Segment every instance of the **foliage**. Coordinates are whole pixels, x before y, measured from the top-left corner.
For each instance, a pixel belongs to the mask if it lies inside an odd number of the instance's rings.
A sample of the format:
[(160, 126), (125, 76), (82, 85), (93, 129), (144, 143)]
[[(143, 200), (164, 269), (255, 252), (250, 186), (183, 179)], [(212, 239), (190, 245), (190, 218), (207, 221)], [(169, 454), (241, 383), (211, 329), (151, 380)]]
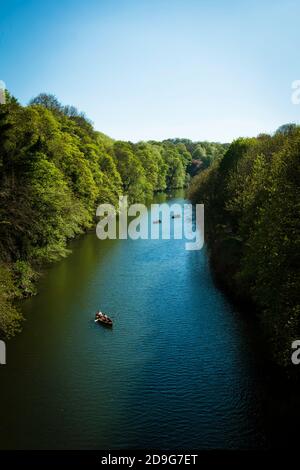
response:
[(300, 337), (300, 278), (299, 274), (300, 254), (300, 127), (285, 124), (273, 136), (261, 135), (254, 139), (239, 139), (232, 143), (222, 160), (194, 178), (190, 188), (190, 198), (195, 202), (204, 202), (206, 215), (207, 237), (213, 265), (217, 274), (227, 288), (238, 298), (251, 301), (256, 305), (263, 328), (272, 348), (274, 360), (286, 369), (290, 369), (291, 343)]
[(31, 265), (27, 262), (19, 260), (15, 263), (13, 267), (14, 283), (17, 289), (13, 297), (19, 297), (35, 295), (36, 293), (36, 288), (34, 283), (38, 276), (37, 272), (34, 271)]
[(22, 316), (18, 311), (15, 306), (12, 305), (11, 301), (18, 293), (15, 286), (12, 274), (8, 267), (3, 264), (0, 267), (0, 333), (8, 338), (12, 336), (20, 330), (20, 321), (22, 320)]

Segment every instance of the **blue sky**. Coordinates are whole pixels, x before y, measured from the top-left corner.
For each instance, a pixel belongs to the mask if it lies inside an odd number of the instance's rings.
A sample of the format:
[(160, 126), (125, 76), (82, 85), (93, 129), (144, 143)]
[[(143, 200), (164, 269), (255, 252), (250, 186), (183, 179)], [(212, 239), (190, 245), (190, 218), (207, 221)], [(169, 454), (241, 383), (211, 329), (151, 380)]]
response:
[(24, 104), (41, 91), (55, 94), (63, 104), (73, 104), (86, 113), (98, 129), (114, 138), (134, 141), (175, 137), (185, 137), (197, 140), (229, 141), (240, 136), (256, 135), (261, 132), (271, 132), (285, 122), (300, 122), (300, 107), (291, 103), (291, 83), (300, 78), (299, 47), (300, 1), (252, 0), (55, 0), (0, 0), (0, 77), (15, 96)]

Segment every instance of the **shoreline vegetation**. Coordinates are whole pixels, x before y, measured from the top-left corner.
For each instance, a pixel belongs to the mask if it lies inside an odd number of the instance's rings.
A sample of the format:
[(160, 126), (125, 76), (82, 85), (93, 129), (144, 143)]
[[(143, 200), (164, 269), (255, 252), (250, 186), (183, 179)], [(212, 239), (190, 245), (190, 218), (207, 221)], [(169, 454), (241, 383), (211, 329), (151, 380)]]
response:
[(204, 203), (206, 235), (211, 264), (215, 277), (231, 298), (240, 303), (251, 305), (268, 343), (273, 363), (289, 377), (296, 378), (296, 368), (291, 365), (291, 343), (300, 336), (299, 275), (300, 242), (299, 237), (300, 127), (291, 124), (282, 126), (273, 136), (262, 134), (256, 138), (238, 139), (230, 145), (206, 142), (193, 142), (187, 139), (175, 139), (134, 143), (114, 140), (102, 133), (95, 131), (91, 122), (74, 107), (61, 105), (54, 95), (41, 94), (32, 100), (28, 106), (22, 106), (7, 92), (6, 104), (0, 106), (0, 337), (8, 338), (20, 331), (23, 319), (15, 304), (15, 300), (36, 294), (35, 282), (44, 266), (68, 255), (68, 241), (92, 228), (95, 224), (96, 207), (102, 202), (117, 205), (119, 196), (127, 194), (130, 202), (146, 202), (157, 192), (187, 187), (190, 200), (194, 203)]
[(28, 106), (22, 106), (6, 91), (6, 104), (0, 105), (0, 337), (8, 338), (20, 331), (23, 318), (13, 301), (36, 294), (35, 282), (44, 266), (68, 255), (68, 241), (92, 228), (96, 224), (95, 214), (97, 206), (102, 203), (118, 204), (119, 196), (126, 194), (130, 202), (146, 202), (157, 192), (187, 187), (192, 176), (223, 156), (229, 144), (202, 142), (193, 142), (187, 139), (170, 139), (159, 142), (154, 141), (134, 143), (114, 140), (102, 133), (95, 130), (85, 115), (72, 106), (63, 106), (54, 95), (41, 94), (32, 100)]
[(291, 363), (292, 342), (300, 338), (300, 276), (299, 272), (300, 260), (300, 126), (288, 124), (279, 128), (273, 136), (263, 134), (255, 138), (239, 139), (233, 142), (223, 158), (198, 175), (193, 179), (189, 188), (189, 197), (193, 203), (205, 203), (205, 212), (206, 242), (208, 246), (212, 270), (218, 282), (232, 299), (241, 304), (253, 307), (249, 313), (256, 316), (261, 331), (268, 345), (272, 365), (290, 379), (299, 380), (299, 370)]

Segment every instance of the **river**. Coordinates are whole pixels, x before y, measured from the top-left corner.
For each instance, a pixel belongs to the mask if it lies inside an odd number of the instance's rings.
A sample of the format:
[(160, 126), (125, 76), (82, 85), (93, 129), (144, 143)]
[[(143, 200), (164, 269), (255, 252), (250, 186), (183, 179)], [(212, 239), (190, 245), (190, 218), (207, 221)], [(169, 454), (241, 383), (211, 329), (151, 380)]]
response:
[[(199, 251), (186, 251), (183, 240), (113, 240), (99, 241), (93, 231), (71, 243), (72, 254), (49, 268), (38, 283), (38, 295), (21, 303), (26, 320), (22, 333), (7, 344), (7, 365), (0, 368), (1, 380), (0, 398), (1, 402), (1, 448), (72, 449), (156, 448), (166, 449), (261, 448), (268, 444), (262, 420), (261, 379), (261, 362), (255, 331), (250, 319), (236, 311), (214, 284), (205, 248)], [(94, 323), (94, 313), (99, 307), (114, 319), (114, 328), (110, 330)], [(182, 195), (167, 201), (183, 204)]]

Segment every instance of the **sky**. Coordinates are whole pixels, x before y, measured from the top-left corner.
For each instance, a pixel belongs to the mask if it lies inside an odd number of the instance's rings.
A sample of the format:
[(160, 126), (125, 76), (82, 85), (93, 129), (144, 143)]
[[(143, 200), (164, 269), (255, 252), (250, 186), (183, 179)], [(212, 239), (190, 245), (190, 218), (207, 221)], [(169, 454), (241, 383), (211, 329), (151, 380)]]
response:
[(55, 94), (62, 103), (75, 105), (93, 121), (95, 128), (116, 139), (133, 141), (182, 137), (198, 140), (229, 142), (240, 136), (253, 136), (263, 132), (273, 133), (282, 123), (300, 121), (300, 106), (292, 103), (292, 82), (300, 79), (299, 46), (300, 0), (84, 0), (0, 0), (0, 78), (24, 106), (33, 97), (42, 92)]

